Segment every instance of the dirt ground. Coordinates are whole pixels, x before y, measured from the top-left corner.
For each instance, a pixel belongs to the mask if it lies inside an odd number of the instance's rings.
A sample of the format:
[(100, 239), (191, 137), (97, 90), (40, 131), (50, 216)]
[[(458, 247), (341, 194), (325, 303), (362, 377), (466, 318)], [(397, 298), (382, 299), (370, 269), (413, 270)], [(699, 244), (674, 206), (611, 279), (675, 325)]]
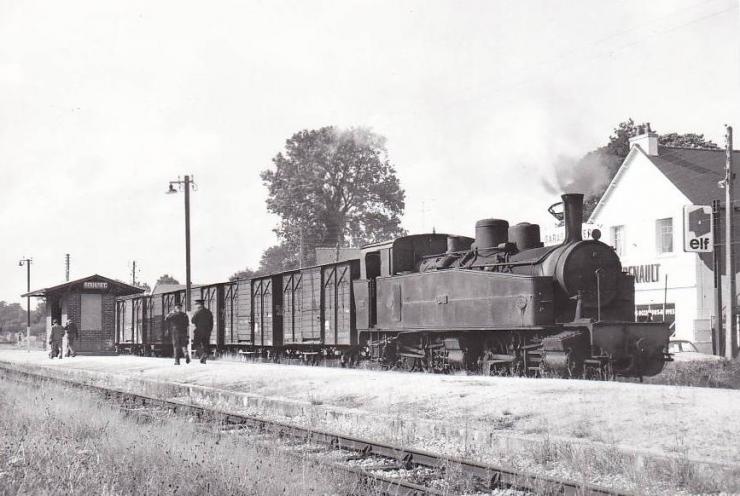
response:
[(450, 376), (318, 367), (212, 361), (205, 366), (197, 362), (176, 367), (170, 359), (145, 358), (128, 356), (95, 357), (79, 356), (71, 359), (51, 360), (42, 353), (4, 350), (0, 352), (0, 361), (42, 364), (49, 367), (73, 368), (119, 374), (146, 379), (204, 386), (264, 396), (353, 409), (372, 414), (391, 416), (404, 419), (423, 419), (526, 436), (548, 435), (634, 448), (654, 453), (685, 453), (693, 459), (740, 463), (740, 431), (736, 427), (740, 412), (740, 391), (734, 390), (592, 381), (469, 376)]

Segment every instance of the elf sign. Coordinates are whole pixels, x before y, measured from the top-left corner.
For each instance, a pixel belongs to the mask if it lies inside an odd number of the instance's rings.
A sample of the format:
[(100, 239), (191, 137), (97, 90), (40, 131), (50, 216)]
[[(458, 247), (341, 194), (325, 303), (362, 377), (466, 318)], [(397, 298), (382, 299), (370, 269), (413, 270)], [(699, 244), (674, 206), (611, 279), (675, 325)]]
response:
[(690, 252), (707, 253), (713, 251), (713, 227), (712, 206), (690, 205), (684, 207), (684, 252)]

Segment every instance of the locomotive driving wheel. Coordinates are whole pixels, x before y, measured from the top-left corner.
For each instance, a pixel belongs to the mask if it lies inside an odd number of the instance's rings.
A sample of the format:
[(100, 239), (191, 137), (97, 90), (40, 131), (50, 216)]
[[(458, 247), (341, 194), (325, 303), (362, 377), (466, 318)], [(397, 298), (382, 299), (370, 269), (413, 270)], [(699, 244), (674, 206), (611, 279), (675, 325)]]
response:
[(504, 338), (500, 336), (492, 336), (485, 339), (483, 350), (479, 364), (481, 371), (487, 375), (515, 375), (520, 367), (520, 361), (513, 350), (509, 346)]

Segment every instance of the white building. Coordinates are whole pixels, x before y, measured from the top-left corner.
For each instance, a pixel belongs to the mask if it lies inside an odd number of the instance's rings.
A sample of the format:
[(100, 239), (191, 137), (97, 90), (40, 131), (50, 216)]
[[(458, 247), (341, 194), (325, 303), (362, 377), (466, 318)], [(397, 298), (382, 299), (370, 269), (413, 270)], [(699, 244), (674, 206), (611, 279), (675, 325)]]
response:
[[(630, 140), (631, 150), (589, 219), (589, 223), (598, 226), (602, 232), (602, 241), (613, 246), (620, 256), (624, 269), (635, 275), (635, 300), (638, 319), (662, 320), (664, 303), (666, 307), (665, 320), (674, 323), (675, 338), (693, 340), (702, 350), (711, 352), (711, 329), (715, 317), (714, 301), (713, 254), (700, 254), (683, 252), (683, 206), (688, 205), (711, 205), (713, 200), (724, 200), (724, 190), (718, 187), (718, 181), (724, 178), (725, 151), (669, 147), (658, 145), (658, 135), (649, 131)], [(740, 165), (740, 152), (734, 151), (735, 163)], [(736, 243), (740, 239), (736, 229)]]

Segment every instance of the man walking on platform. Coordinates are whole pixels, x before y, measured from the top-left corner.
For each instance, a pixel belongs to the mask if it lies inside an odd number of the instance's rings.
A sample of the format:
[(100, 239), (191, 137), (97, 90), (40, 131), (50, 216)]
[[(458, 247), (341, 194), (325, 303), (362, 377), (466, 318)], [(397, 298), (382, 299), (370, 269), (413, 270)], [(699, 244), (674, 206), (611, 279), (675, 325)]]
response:
[(58, 355), (60, 360), (63, 358), (62, 341), (65, 333), (65, 329), (60, 325), (59, 321), (55, 319), (52, 326), (49, 340), (50, 350), (50, 358), (54, 358)]
[(68, 319), (65, 327), (67, 339), (67, 349), (66, 356), (71, 357), (77, 356), (74, 347), (76, 347), (76, 341), (78, 337), (78, 330), (76, 326), (72, 320)]
[(204, 300), (198, 298), (195, 302), (196, 306), (196, 310), (192, 318), (192, 322), (195, 326), (194, 337), (195, 344), (198, 346), (200, 362), (205, 364), (209, 349), (210, 335), (213, 328), (213, 315), (211, 311), (204, 307)]
[(172, 340), (173, 352), (175, 359), (175, 365), (180, 365), (180, 358), (184, 356), (186, 360), (186, 363), (190, 363), (190, 356), (187, 349), (188, 343), (188, 317), (182, 310), (182, 305), (176, 304), (173, 311), (169, 313), (165, 319), (166, 324)]

